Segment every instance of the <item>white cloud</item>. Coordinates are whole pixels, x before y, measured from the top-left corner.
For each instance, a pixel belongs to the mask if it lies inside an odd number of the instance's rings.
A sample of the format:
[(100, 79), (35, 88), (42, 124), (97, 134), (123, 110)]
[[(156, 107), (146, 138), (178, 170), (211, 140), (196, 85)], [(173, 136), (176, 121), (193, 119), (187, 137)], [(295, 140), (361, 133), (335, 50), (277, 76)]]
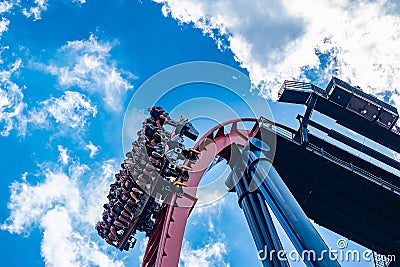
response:
[(318, 78), (317, 82), (325, 85), (333, 74), (361, 87), (366, 91), (376, 93), (388, 90), (400, 90), (400, 67), (398, 63), (400, 56), (398, 45), (400, 40), (398, 6), (387, 0), (368, 1), (364, 0), (355, 1), (347, 0), (296, 1), (282, 0), (265, 1), (259, 0), (250, 2), (243, 0), (230, 1), (222, 0), (212, 0), (199, 2), (194, 0), (153, 0), (162, 4), (162, 11), (165, 16), (169, 15), (182, 23), (193, 23), (195, 27), (202, 29), (204, 33), (215, 39), (218, 45), (224, 44), (231, 49), (237, 61), (248, 71), (254, 86), (259, 88), (263, 96), (276, 99), (280, 84), (286, 79), (306, 80), (305, 71)]
[[(17, 129), (19, 135), (25, 136), (29, 125), (39, 128), (47, 128), (54, 123), (77, 130), (83, 129), (90, 117), (95, 117), (97, 113), (97, 108), (92, 103), (88, 97), (81, 93), (70, 91), (65, 91), (61, 96), (57, 97), (51, 96), (50, 98), (38, 103), (37, 106), (28, 110), (27, 105), (24, 101), (23, 89), (26, 87), (21, 87), (13, 81), (19, 74), (19, 69), (23, 67), (21, 59), (16, 59), (14, 63), (6, 65), (0, 60), (1, 65), (0, 72), (0, 132), (1, 136), (8, 136), (13, 129)], [(7, 47), (3, 47), (0, 53), (7, 49)]]
[(92, 106), (91, 101), (84, 95), (78, 92), (66, 91), (61, 97), (57, 98), (51, 97), (51, 98), (40, 103), (43, 107), (43, 111), (45, 111), (48, 116), (53, 118), (56, 122), (62, 124), (67, 125), (72, 128), (80, 128), (84, 126), (87, 122), (87, 118), (91, 116), (95, 118), (97, 111), (96, 107)]
[(223, 237), (223, 233), (216, 233), (215, 228), (216, 228), (215, 223), (219, 224), (221, 222), (222, 210), (225, 206), (225, 199), (221, 197), (218, 201), (214, 201), (210, 202), (206, 205), (199, 206), (195, 206), (191, 214), (191, 220), (189, 221), (191, 225), (193, 225), (197, 228), (203, 229), (209, 233), (216, 234)]
[(45, 229), (43, 233), (42, 250), (42, 254), (45, 258), (46, 265), (63, 266), (73, 266), (74, 254), (73, 247), (70, 243), (71, 234), (72, 230), (71, 225), (71, 219), (69, 215), (67, 210), (63, 207), (57, 207), (49, 211), (42, 217), (41, 227)]
[(134, 108), (130, 110), (126, 110), (123, 128), (123, 147), (124, 151), (128, 151), (132, 149), (132, 145), (131, 144), (132, 140), (136, 140), (137, 138), (137, 131), (142, 128), (143, 121), (148, 117), (148, 116), (144, 110)]
[(88, 142), (90, 143), (86, 145), (86, 147), (89, 151), (90, 149), (90, 152), (89, 157), (92, 158), (96, 155), (100, 147), (99, 146), (95, 146), (91, 141)]
[(66, 172), (59, 166), (55, 166), (49, 163), (44, 164), (40, 174), (44, 177), (43, 181), (36, 184), (31, 184), (26, 181), (26, 172), (20, 182), (14, 182), (11, 186), (11, 195), (8, 207), (11, 213), (6, 222), (1, 225), (0, 229), (19, 234), (28, 234), (33, 227), (38, 228), (44, 233), (41, 245), (41, 254), (47, 266), (123, 266), (123, 262), (115, 259), (104, 251), (107, 247), (102, 240), (101, 246), (95, 242), (100, 239), (95, 235), (94, 226), (95, 222), (101, 217), (102, 207), (101, 199), (105, 199), (109, 183), (113, 180), (113, 170), (117, 169), (115, 160), (108, 160), (96, 166), (90, 166), (82, 165), (76, 162), (71, 162)]
[(69, 150), (60, 145), (57, 146), (59, 153), (59, 157), (58, 162), (60, 162), (64, 165), (68, 164), (69, 158), (68, 151)]
[(62, 207), (57, 207), (49, 212), (42, 218), (41, 226), (44, 230), (42, 243), (41, 245), (42, 255), (45, 259), (46, 266), (58, 266), (63, 267), (72, 266), (102, 266), (106, 267), (111, 266), (123, 266), (123, 262), (119, 261), (115, 261), (101, 251), (97, 244), (84, 236), (78, 232), (73, 230), (71, 226), (72, 221), (68, 211)]
[[(26, 18), (30, 18), (33, 17), (33, 20), (36, 21), (42, 19), (42, 13), (46, 11), (49, 5), (47, 0), (43, 0), (25, 1), (25, 3), (21, 4), (21, 0), (16, 0), (12, 1), (4, 1), (0, 2), (0, 14), (5, 13), (11, 11), (14, 7), (15, 6), (21, 8), (19, 9)], [(74, 3), (82, 4), (86, 3), (86, 0), (71, 0), (73, 4)]]
[(101, 200), (104, 200), (104, 204), (107, 199), (105, 198), (108, 193), (109, 185), (114, 179), (114, 174), (119, 166), (115, 160), (106, 160), (101, 163), (101, 168), (96, 170), (95, 174), (91, 175), (88, 180), (87, 183), (90, 189), (91, 190), (83, 189), (82, 192), (82, 198), (84, 199), (85, 213), (80, 215), (80, 219), (84, 221), (93, 225), (98, 221), (103, 209)]
[(76, 86), (90, 93), (95, 93), (100, 95), (107, 108), (114, 111), (118, 111), (122, 110), (123, 101), (127, 91), (133, 88), (127, 79), (134, 78), (133, 74), (117, 68), (116, 62), (111, 59), (110, 51), (113, 45), (112, 43), (99, 41), (94, 35), (91, 35), (88, 40), (71, 41), (59, 49), (57, 57), (63, 59), (58, 62), (53, 62), (47, 66), (40, 64), (35, 64), (36, 67), (58, 77), (59, 85), (63, 88), (69, 88)]
[(227, 252), (226, 245), (219, 241), (212, 243), (206, 244), (203, 248), (193, 249), (191, 248), (189, 243), (185, 239), (183, 242), (182, 249), (180, 257), (181, 263), (180, 261), (180, 266), (184, 267), (188, 266), (192, 267), (223, 266), (229, 266), (229, 264), (225, 263), (223, 257)]
[(10, 22), (7, 18), (2, 17), (0, 23), (0, 39), (4, 32), (6, 32), (8, 30), (8, 26)]
[(140, 244), (136, 245), (138, 248), (140, 252), (139, 258), (138, 256), (140, 262), (143, 262), (145, 252), (146, 252), (147, 247), (149, 238), (147, 237), (144, 238), (139, 240), (138, 243)]
[(0, 134), (3, 136), (8, 136), (10, 132), (16, 125), (16, 120), (23, 112), (26, 106), (26, 105), (23, 101), (24, 96), (21, 88), (17, 84), (12, 81), (12, 77), (17, 73), (22, 64), (22, 60), (17, 59), (14, 63), (0, 70)]
[(32, 15), (35, 21), (41, 19), (41, 13), (47, 10), (47, 0), (34, 0), (34, 5), (31, 7), (22, 9), (22, 13), (28, 18), (30, 18)]
[(79, 191), (77, 187), (77, 177), (68, 177), (68, 175), (62, 172), (46, 169), (45, 176), (45, 181), (36, 185), (31, 185), (26, 182), (14, 182), (11, 186), (11, 195), (8, 207), (11, 211), (11, 215), (8, 219), (9, 224), (4, 224), (0, 227), (4, 230), (7, 230), (11, 233), (18, 233), (16, 234), (26, 233), (32, 224), (37, 224), (46, 212), (59, 205), (66, 207), (71, 213), (75, 213), (79, 211), (80, 201)]
[(57, 98), (55, 96), (38, 103), (38, 106), (29, 110), (26, 115), (20, 116), (18, 120), (19, 135), (25, 135), (28, 127), (31, 126), (39, 129), (44, 128), (48, 129), (53, 123), (57, 123), (59, 131), (63, 130), (62, 126), (66, 129), (73, 129), (76, 131), (84, 130), (89, 118), (96, 116), (97, 112), (96, 106), (93, 106), (89, 98), (79, 92), (65, 91), (64, 94)]
[(13, 4), (9, 1), (2, 1), (4, 2), (0, 2), (0, 14), (3, 13), (9, 12), (13, 7)]
[[(221, 213), (221, 210), (225, 204), (225, 198), (220, 196), (218, 193), (210, 192), (205, 192), (200, 196), (198, 197), (207, 198), (211, 199), (209, 200), (202, 200), (207, 204), (200, 205), (196, 205), (193, 210), (193, 214), (202, 216), (206, 214), (213, 215), (213, 214), (217, 216), (217, 215)], [(216, 197), (217, 195), (218, 199), (216, 201)]]

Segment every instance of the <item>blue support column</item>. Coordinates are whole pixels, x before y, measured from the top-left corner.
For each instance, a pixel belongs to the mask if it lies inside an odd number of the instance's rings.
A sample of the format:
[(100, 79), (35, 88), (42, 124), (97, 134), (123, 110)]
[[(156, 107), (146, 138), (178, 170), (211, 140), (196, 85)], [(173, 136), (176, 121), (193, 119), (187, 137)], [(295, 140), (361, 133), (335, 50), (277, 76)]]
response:
[(265, 267), (288, 267), (289, 265), (286, 260), (281, 260), (282, 258), (286, 259), (284, 255), (279, 258), (277, 253), (279, 250), (283, 252), (283, 248), (273, 223), (272, 218), (268, 210), (265, 200), (260, 191), (250, 191), (250, 180), (247, 176), (242, 176), (243, 171), (247, 164), (247, 157), (239, 157), (227, 182), (234, 187), (239, 199), (238, 201), (239, 205), (243, 210), (257, 248), (260, 260)]
[(300, 255), (306, 255), (304, 261), (308, 266), (317, 267), (336, 267), (340, 266), (331, 254), (329, 249), (304, 212), (273, 166), (268, 156), (269, 148), (261, 139), (251, 138), (248, 145), (249, 152), (243, 154), (247, 159), (247, 168), (245, 174), (251, 181), (249, 189), (251, 190), (260, 191), (271, 208)]

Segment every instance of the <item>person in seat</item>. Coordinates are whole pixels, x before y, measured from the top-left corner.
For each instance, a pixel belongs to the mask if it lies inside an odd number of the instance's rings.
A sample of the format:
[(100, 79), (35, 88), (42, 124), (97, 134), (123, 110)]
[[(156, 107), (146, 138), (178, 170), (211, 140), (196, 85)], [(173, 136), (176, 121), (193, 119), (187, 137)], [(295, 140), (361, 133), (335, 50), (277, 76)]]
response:
[(153, 140), (155, 136), (156, 131), (160, 128), (151, 124), (145, 124), (144, 129), (144, 134), (149, 140)]
[(134, 163), (136, 163), (137, 164), (139, 169), (140, 169), (144, 168), (147, 162), (145, 161), (147, 160), (143, 159), (145, 158), (140, 156), (136, 154), (134, 156)]
[(145, 148), (137, 142), (136, 141), (132, 143), (132, 151), (135, 151), (133, 152), (139, 155), (144, 155), (145, 153)]
[(132, 159), (133, 158), (133, 154), (132, 151), (128, 151), (126, 154), (126, 156), (128, 159)]
[(162, 127), (166, 120), (168, 115), (163, 108), (158, 106), (153, 106), (155, 107), (149, 108), (147, 109), (150, 114), (152, 120), (155, 121), (155, 124), (160, 127)]

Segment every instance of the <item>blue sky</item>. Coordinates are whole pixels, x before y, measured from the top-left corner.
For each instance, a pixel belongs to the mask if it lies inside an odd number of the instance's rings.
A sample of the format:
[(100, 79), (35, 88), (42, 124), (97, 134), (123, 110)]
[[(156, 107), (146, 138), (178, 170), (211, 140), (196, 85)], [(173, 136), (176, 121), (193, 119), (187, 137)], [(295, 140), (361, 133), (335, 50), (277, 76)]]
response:
[[(135, 249), (122, 253), (108, 246), (96, 234), (93, 226), (100, 217), (108, 186), (123, 159), (122, 131), (135, 128), (144, 116), (142, 104), (153, 99), (136, 99), (129, 104), (145, 81), (169, 67), (186, 62), (205, 61), (221, 63), (239, 72), (234, 93), (215, 84), (193, 83), (180, 86), (164, 95), (160, 102), (177, 115), (181, 112), (194, 120), (202, 133), (218, 121), (229, 119), (231, 113), (238, 117), (250, 113), (246, 104), (257, 114), (271, 117), (296, 128), (295, 115), (304, 108), (274, 102), (281, 83), (286, 79), (310, 81), (324, 87), (334, 74), (394, 104), (399, 104), (400, 72), (398, 44), (400, 19), (398, 2), (389, 0), (369, 1), (294, 1), (278, 0), (249, 2), (244, 0), (226, 1), (158, 0), (150, 1), (100, 0), (40, 0), (30, 1), (10, 0), (0, 2), (0, 146), (2, 153), (0, 164), (0, 224), (1, 254), (6, 266), (137, 266), (144, 247), (142, 234)], [(230, 194), (210, 205), (197, 208), (189, 219), (181, 259), (181, 266), (242, 266), (244, 261), (250, 266), (259, 266), (256, 249), (234, 194)], [(333, 248), (338, 237), (326, 230), (318, 228)], [(224, 166), (218, 166), (210, 175), (222, 173)], [(366, 263), (346, 263), (342, 266), (366, 266)], [(125, 110), (130, 123), (124, 123)], [(350, 248), (364, 249), (350, 243)]]

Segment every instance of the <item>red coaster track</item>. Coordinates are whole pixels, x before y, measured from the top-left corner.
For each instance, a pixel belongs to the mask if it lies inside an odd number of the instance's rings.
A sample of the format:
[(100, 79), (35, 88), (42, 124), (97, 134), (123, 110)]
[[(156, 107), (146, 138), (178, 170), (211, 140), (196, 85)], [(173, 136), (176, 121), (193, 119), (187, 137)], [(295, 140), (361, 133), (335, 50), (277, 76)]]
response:
[[(257, 119), (253, 118), (241, 118), (227, 121), (216, 126), (203, 135), (193, 148), (200, 151), (199, 159), (192, 166), (193, 170), (189, 172), (189, 180), (185, 183), (189, 186), (184, 188), (184, 196), (181, 198), (177, 198), (175, 193), (172, 194), (170, 202), (174, 205), (165, 205), (160, 212), (150, 235), (142, 265), (147, 267), (160, 266), (178, 266), (184, 232), (189, 215), (197, 200), (196, 196), (197, 188), (201, 179), (207, 168), (212, 162), (214, 158), (218, 155), (229, 162), (231, 144), (245, 145), (248, 139), (254, 136), (258, 131), (258, 126)], [(243, 129), (239, 129), (239, 125), (242, 123), (250, 122), (254, 126), (249, 130)]]

